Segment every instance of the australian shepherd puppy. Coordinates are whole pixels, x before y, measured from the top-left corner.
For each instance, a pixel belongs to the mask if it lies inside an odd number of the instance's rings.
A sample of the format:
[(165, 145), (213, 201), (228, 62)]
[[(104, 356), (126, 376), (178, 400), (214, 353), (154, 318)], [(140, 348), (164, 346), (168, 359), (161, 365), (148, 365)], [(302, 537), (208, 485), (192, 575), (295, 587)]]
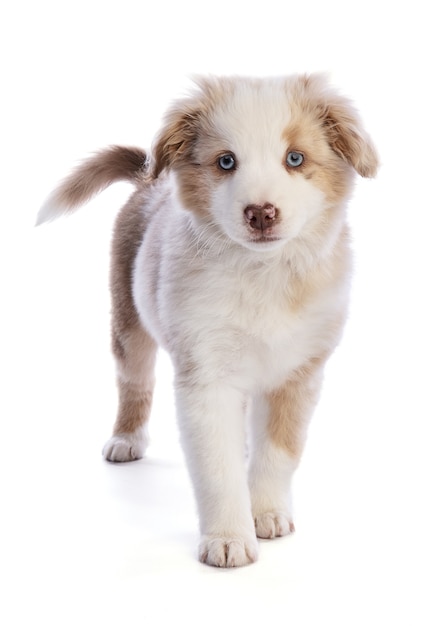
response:
[[(39, 214), (39, 223), (72, 211), (116, 180), (133, 181), (136, 190), (116, 219), (111, 261), (112, 341), (117, 367), (119, 406), (113, 434), (102, 452), (109, 462), (127, 462), (143, 457), (147, 444), (146, 428), (153, 396), (156, 353), (159, 345), (169, 352), (174, 366), (176, 403), (182, 441), (197, 501), (201, 532), (199, 555), (201, 562), (220, 567), (243, 566), (258, 559), (258, 538), (274, 538), (293, 532), (290, 497), (291, 479), (301, 457), (309, 422), (320, 392), (324, 365), (340, 339), (346, 313), (352, 260), (345, 213), (355, 174), (373, 178), (377, 168), (377, 154), (350, 102), (332, 90), (321, 75), (278, 78), (198, 78), (196, 90), (174, 104), (167, 113), (150, 155), (138, 148), (114, 146), (103, 150), (84, 163), (55, 190)], [(245, 432), (247, 419), (250, 425), (249, 460), (246, 464)]]

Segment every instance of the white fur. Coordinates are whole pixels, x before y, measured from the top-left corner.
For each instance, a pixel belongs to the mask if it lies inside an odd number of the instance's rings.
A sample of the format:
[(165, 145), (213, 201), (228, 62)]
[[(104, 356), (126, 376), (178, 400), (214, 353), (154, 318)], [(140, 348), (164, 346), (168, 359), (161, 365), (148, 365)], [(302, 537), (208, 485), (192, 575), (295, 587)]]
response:
[(271, 538), (288, 534), (293, 531), (290, 491), (292, 477), (297, 465), (297, 460), (292, 458), (270, 441), (267, 430), (270, 408), (262, 395), (257, 395), (253, 401), (251, 426), (252, 430), (252, 437), (251, 441), (252, 455), (249, 470), (249, 481), (252, 511), (258, 537)]
[[(207, 221), (183, 210), (172, 179), (170, 201), (152, 217), (136, 261), (134, 279), (134, 297), (139, 314), (149, 332), (171, 354), (177, 373), (176, 383), (177, 409), (183, 443), (197, 499), (203, 538), (200, 545), (200, 559), (214, 565), (243, 565), (257, 557), (254, 516), (259, 537), (271, 537), (287, 534), (293, 529), (289, 499), (290, 481), (297, 462), (267, 440), (265, 424), (262, 444), (257, 443), (250, 471), (250, 496), (244, 456), (243, 438), (245, 397), (262, 394), (285, 383), (291, 373), (312, 356), (331, 346), (333, 338), (324, 334), (324, 328), (346, 305), (347, 289), (336, 285), (320, 294), (296, 315), (289, 307), (286, 286), (291, 274), (308, 272), (325, 256), (329, 255), (343, 223), (341, 210), (331, 236), (320, 244), (314, 261), (310, 246), (305, 245), (305, 233), (310, 238), (311, 225), (328, 206), (322, 191), (308, 181), (287, 171), (282, 163), (286, 148), (280, 133), (290, 119), (287, 103), (274, 100), (261, 119), (256, 119), (254, 102), (240, 103), (247, 116), (231, 120), (223, 110), (215, 122), (241, 163), (239, 170), (214, 186), (210, 208), (211, 219)], [(243, 208), (250, 204), (270, 202), (281, 209), (281, 221), (277, 231), (280, 241), (260, 244), (251, 241), (243, 217)], [(184, 358), (194, 362), (194, 371), (187, 374)], [(265, 423), (268, 415), (259, 415), (259, 420)]]
[(283, 158), (289, 148), (282, 137), (282, 133), (290, 119), (289, 104), (286, 99), (273, 98), (263, 109), (257, 106), (256, 94), (247, 90), (243, 94), (238, 108), (233, 111), (245, 110), (241, 125), (238, 118), (233, 115), (234, 119), (223, 109), (219, 110), (214, 123), (220, 135), (224, 137), (240, 163), (236, 176), (228, 176), (224, 182), (215, 188), (210, 209), (215, 223), (219, 224), (230, 239), (258, 252), (258, 244), (250, 242), (246, 232), (243, 210), (248, 204), (262, 204), (266, 201), (279, 208), (283, 219), (282, 224), (278, 229), (279, 242), (271, 242), (262, 247), (268, 250), (280, 247), (286, 242), (296, 237), (309, 219), (314, 218), (324, 205), (322, 192), (316, 187), (302, 177), (291, 174), (283, 167)]
[[(238, 566), (254, 561), (258, 553), (257, 537), (271, 538), (293, 532), (290, 488), (320, 384), (323, 363), (338, 342), (348, 298), (350, 260), (345, 225), (345, 207), (354, 168), (364, 176), (373, 176), (377, 166), (376, 152), (364, 134), (349, 103), (326, 88), (322, 78), (295, 77), (289, 80), (263, 80), (201, 81), (201, 92), (173, 107), (158, 138), (150, 163), (152, 178), (138, 190), (138, 203), (144, 193), (148, 224), (134, 264), (132, 294), (139, 318), (149, 335), (170, 354), (175, 368), (176, 404), (184, 449), (196, 496), (201, 528), (200, 559), (213, 566)], [(123, 461), (141, 457), (147, 444), (145, 430), (139, 427), (134, 433), (114, 436), (103, 451), (108, 460)], [(138, 355), (128, 361), (118, 376), (141, 394), (151, 363), (138, 346), (133, 346)], [(246, 218), (246, 210), (253, 205), (277, 207), (279, 218), (261, 240)], [(308, 173), (291, 170), (285, 163), (288, 150), (306, 151)], [(272, 403), (282, 403), (287, 434), (271, 432)], [(237, 168), (229, 173), (218, 170), (218, 156), (229, 152), (235, 155)], [(246, 412), (249, 405), (251, 412), (252, 436), (249, 467), (245, 457)], [(201, 187), (183, 186), (195, 175)], [(40, 219), (54, 216), (47, 206)], [(100, 170), (100, 154), (93, 166)], [(79, 201), (87, 197), (88, 187)]]
[(51, 221), (56, 218), (60, 216), (59, 208), (55, 202), (52, 196), (50, 196), (41, 207), (38, 214), (36, 221), (36, 226), (43, 224), (43, 223)]
[(106, 443), (103, 449), (103, 454), (106, 459), (115, 462), (124, 462), (136, 460), (143, 457), (149, 441), (146, 428), (141, 427), (132, 433), (116, 435), (110, 438)]

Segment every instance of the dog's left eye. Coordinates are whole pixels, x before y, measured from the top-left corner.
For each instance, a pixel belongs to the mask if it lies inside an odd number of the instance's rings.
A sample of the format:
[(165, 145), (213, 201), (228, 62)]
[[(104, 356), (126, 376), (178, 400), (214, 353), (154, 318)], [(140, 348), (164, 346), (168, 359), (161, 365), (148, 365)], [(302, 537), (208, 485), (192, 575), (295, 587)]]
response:
[(219, 157), (218, 162), (219, 167), (224, 170), (227, 171), (234, 169), (236, 165), (236, 162), (234, 157), (232, 154), (228, 153), (223, 155)]
[(301, 152), (295, 151), (290, 151), (287, 155), (286, 159), (286, 163), (289, 167), (294, 168), (298, 167), (302, 164), (304, 160), (304, 156)]

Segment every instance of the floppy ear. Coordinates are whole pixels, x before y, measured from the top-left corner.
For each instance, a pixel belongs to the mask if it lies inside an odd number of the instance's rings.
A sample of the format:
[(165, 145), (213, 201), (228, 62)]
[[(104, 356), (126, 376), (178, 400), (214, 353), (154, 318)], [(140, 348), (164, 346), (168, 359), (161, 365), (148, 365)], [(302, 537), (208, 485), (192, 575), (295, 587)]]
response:
[(164, 169), (169, 169), (183, 159), (190, 157), (197, 138), (199, 125), (199, 110), (191, 106), (191, 103), (187, 101), (182, 101), (173, 106), (167, 114), (165, 118), (164, 124), (157, 136), (152, 147), (152, 158), (150, 161), (151, 173), (156, 179)]
[(376, 150), (371, 140), (363, 128), (358, 115), (348, 100), (338, 97), (325, 103), (323, 114), (323, 123), (327, 131), (328, 139), (333, 150), (344, 160), (348, 163), (363, 177), (375, 177), (378, 167), (378, 158)]

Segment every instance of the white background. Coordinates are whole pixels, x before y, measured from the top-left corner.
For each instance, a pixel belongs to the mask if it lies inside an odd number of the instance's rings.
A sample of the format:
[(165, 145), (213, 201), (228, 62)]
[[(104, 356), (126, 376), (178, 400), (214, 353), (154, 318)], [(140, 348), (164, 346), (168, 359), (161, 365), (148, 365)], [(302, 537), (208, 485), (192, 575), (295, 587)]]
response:
[[(443, 397), (444, 311), (444, 44), (442, 9), (439, 2), (287, 2), (197, 1), (52, 1), (3, 3), (0, 16), (1, 108), (0, 312), (1, 388), (1, 603), (4, 624), (264, 624), (371, 626), (441, 626), (445, 623), (444, 404)], [(359, 181), (349, 210), (356, 254), (356, 268), (350, 318), (343, 342), (331, 361), (303, 462), (294, 483), (296, 533), (291, 538), (261, 543), (259, 563), (236, 571), (219, 571), (196, 562), (197, 519), (176, 431), (169, 362), (161, 355), (156, 400), (151, 422), (152, 444), (144, 460), (130, 465), (110, 465), (101, 460), (101, 446), (110, 434), (115, 412), (114, 368), (109, 349), (108, 250), (113, 219), (130, 190), (119, 184), (72, 218), (36, 229), (32, 226), (41, 201), (73, 164), (91, 151), (114, 142), (149, 146), (168, 101), (182, 94), (192, 73), (280, 74), (315, 70), (329, 71), (333, 82), (355, 101), (380, 152), (382, 167), (376, 181)]]

